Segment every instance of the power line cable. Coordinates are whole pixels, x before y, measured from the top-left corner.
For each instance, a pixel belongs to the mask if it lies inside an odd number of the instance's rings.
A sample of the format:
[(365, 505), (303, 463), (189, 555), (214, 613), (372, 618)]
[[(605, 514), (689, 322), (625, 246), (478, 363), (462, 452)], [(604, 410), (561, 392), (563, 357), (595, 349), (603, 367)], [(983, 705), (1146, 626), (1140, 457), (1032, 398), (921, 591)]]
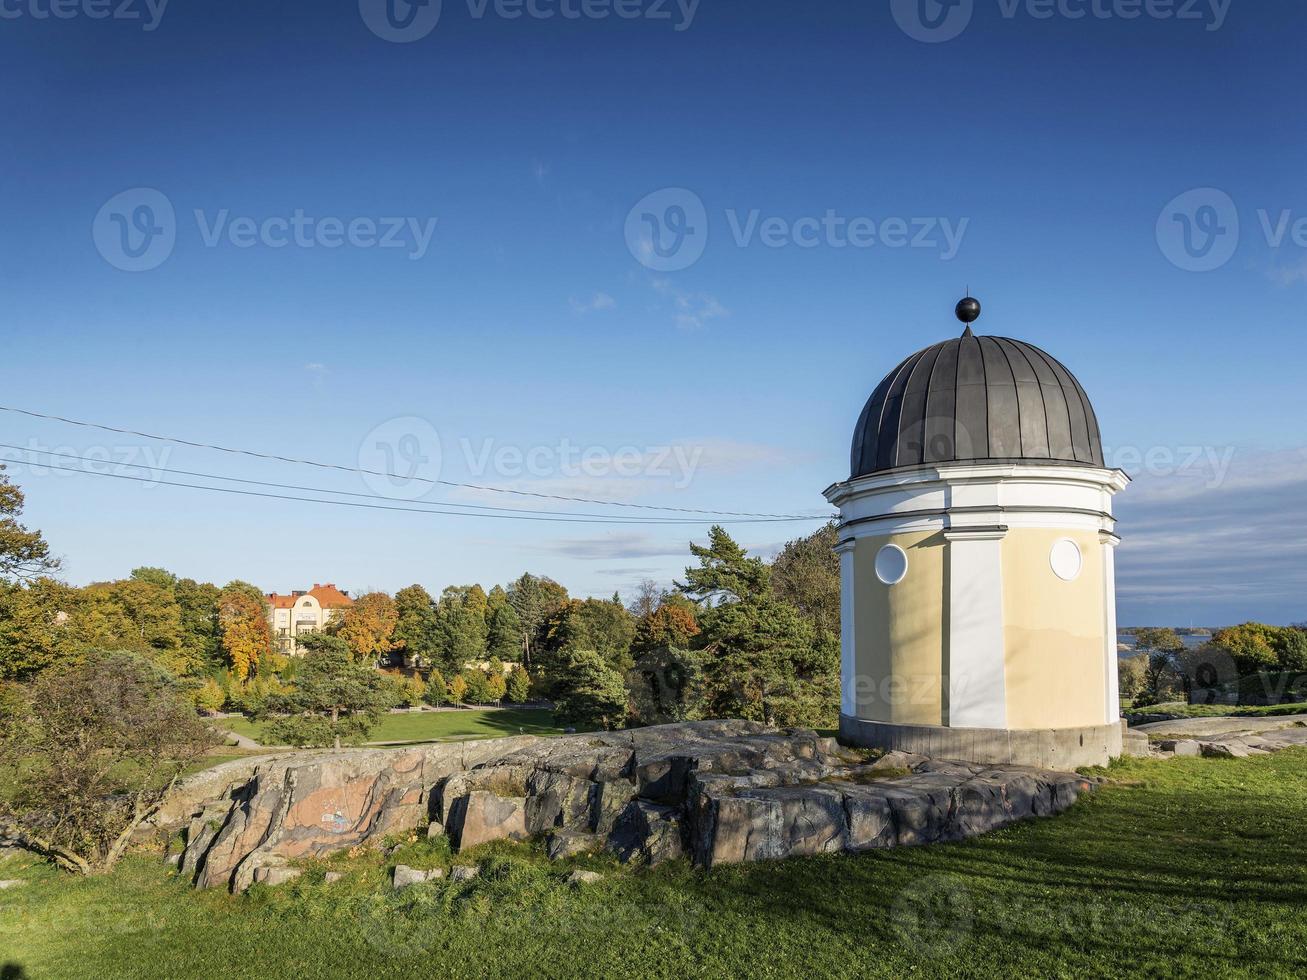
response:
[(739, 512), (642, 504), (560, 495), (444, 480), (405, 476), (393, 472), (373, 470), (230, 447), (145, 432), (1, 405), (0, 411), (77, 426), (231, 454), (321, 468), (466, 489), (605, 506), (745, 518), (768, 518), (786, 520), (827, 519), (821, 515), (778, 514), (751, 512)]
[[(161, 480), (116, 473), (100, 472), (50, 463), (39, 463), (44, 468), (100, 477), (107, 477), (164, 486), (193, 489), (246, 496), (360, 508), (432, 515), (558, 523), (645, 526), (697, 526), (713, 522), (703, 519), (660, 519), (616, 517), (588, 518), (557, 516), (552, 517), (502, 513), (472, 514), (461, 511), (447, 511), (298, 496)], [(819, 517), (794, 517), (790, 518), (745, 518), (735, 523), (785, 523), (826, 519)]]
[[(157, 465), (137, 464), (121, 462), (111, 464), (132, 469), (209, 479), (282, 490), (292, 490), (384, 501), (393, 500), (383, 495), (363, 493), (312, 486), (277, 483), (167, 467)], [(434, 507), (450, 507), (508, 513), (597, 518), (604, 520), (617, 520), (619, 516), (581, 512), (565, 512), (501, 507), (442, 501), (436, 502), (406, 501), (421, 508)], [(33, 455), (54, 457), (88, 463), (101, 463), (105, 461), (79, 455), (0, 443), (0, 448)], [(650, 523), (685, 523), (676, 518), (641, 518)], [(29, 466), (45, 466), (50, 464), (28, 462)], [(91, 475), (100, 475), (96, 470), (86, 470)], [(472, 514), (465, 516), (493, 516)]]

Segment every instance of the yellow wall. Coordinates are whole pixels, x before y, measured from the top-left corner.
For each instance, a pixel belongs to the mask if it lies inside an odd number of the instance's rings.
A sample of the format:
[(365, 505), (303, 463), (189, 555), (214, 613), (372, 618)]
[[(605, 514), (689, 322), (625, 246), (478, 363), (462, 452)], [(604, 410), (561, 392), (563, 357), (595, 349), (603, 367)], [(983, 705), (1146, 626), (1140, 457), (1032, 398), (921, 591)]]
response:
[[(1007, 706), (1007, 724), (1013, 729), (1078, 727), (1104, 723), (1105, 670), (1104, 609), (1102, 549), (1097, 532), (1014, 528), (1002, 540)], [(1073, 582), (1062, 581), (1051, 570), (1049, 556), (1053, 544), (1063, 537), (1075, 541), (1082, 553), (1082, 571)]]
[[(857, 676), (857, 717), (886, 723), (939, 725), (942, 721), (942, 650), (946, 628), (943, 598), (947, 593), (944, 559), (945, 542), (941, 532), (919, 532), (857, 539), (854, 551), (856, 672)], [(908, 575), (895, 586), (886, 586), (877, 579), (874, 566), (877, 553), (887, 542), (896, 544), (908, 554)]]

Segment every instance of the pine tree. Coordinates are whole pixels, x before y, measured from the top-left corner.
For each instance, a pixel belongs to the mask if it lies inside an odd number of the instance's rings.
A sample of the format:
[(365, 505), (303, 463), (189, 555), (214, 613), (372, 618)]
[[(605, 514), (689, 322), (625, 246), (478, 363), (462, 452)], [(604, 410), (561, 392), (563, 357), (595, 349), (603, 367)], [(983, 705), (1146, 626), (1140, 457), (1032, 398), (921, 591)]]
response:
[(594, 651), (579, 650), (569, 653), (565, 671), (557, 686), (555, 698), (556, 716), (560, 722), (585, 730), (618, 728), (626, 718), (628, 695), (622, 675), (612, 668), (601, 655)]

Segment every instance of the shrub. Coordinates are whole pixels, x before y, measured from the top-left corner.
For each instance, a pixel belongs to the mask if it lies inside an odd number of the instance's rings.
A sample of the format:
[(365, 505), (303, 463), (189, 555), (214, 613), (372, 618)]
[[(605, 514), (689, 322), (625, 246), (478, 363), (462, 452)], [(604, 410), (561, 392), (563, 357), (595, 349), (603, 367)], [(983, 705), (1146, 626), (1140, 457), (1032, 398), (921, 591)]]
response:
[(134, 831), (157, 811), (181, 774), (218, 741), (170, 675), (155, 666), (130, 654), (94, 652), (81, 663), (50, 669), (24, 688), (11, 690), (0, 716), (0, 764), (15, 777), (0, 805), (0, 833), (68, 870), (86, 875), (110, 870), (125, 851)]

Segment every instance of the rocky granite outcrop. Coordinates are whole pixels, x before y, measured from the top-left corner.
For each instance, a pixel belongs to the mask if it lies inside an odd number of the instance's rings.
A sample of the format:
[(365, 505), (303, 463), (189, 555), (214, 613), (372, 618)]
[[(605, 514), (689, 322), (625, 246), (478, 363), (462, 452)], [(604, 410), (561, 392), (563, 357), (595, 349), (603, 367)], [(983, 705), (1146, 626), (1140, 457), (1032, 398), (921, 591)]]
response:
[(1247, 716), (1188, 719), (1146, 724), (1133, 730), (1142, 737), (1154, 736), (1140, 754), (1163, 758), (1198, 756), (1213, 758), (1246, 758), (1268, 754), (1288, 748), (1307, 745), (1307, 716)]
[(423, 828), (446, 833), (459, 851), (494, 840), (544, 838), (551, 858), (606, 848), (625, 860), (654, 864), (685, 855), (701, 866), (963, 839), (1022, 819), (1058, 813), (1095, 784), (1086, 777), (1016, 766), (979, 766), (898, 754), (875, 762), (809, 730), (776, 731), (745, 721), (707, 721), (552, 739), (522, 737), (391, 750), (351, 750), (270, 757), (250, 767), (244, 779), (208, 779), (221, 790), (205, 798), (190, 789), (182, 870), (202, 886), (225, 885), (239, 891), (290, 861), (378, 843), (389, 832)]

